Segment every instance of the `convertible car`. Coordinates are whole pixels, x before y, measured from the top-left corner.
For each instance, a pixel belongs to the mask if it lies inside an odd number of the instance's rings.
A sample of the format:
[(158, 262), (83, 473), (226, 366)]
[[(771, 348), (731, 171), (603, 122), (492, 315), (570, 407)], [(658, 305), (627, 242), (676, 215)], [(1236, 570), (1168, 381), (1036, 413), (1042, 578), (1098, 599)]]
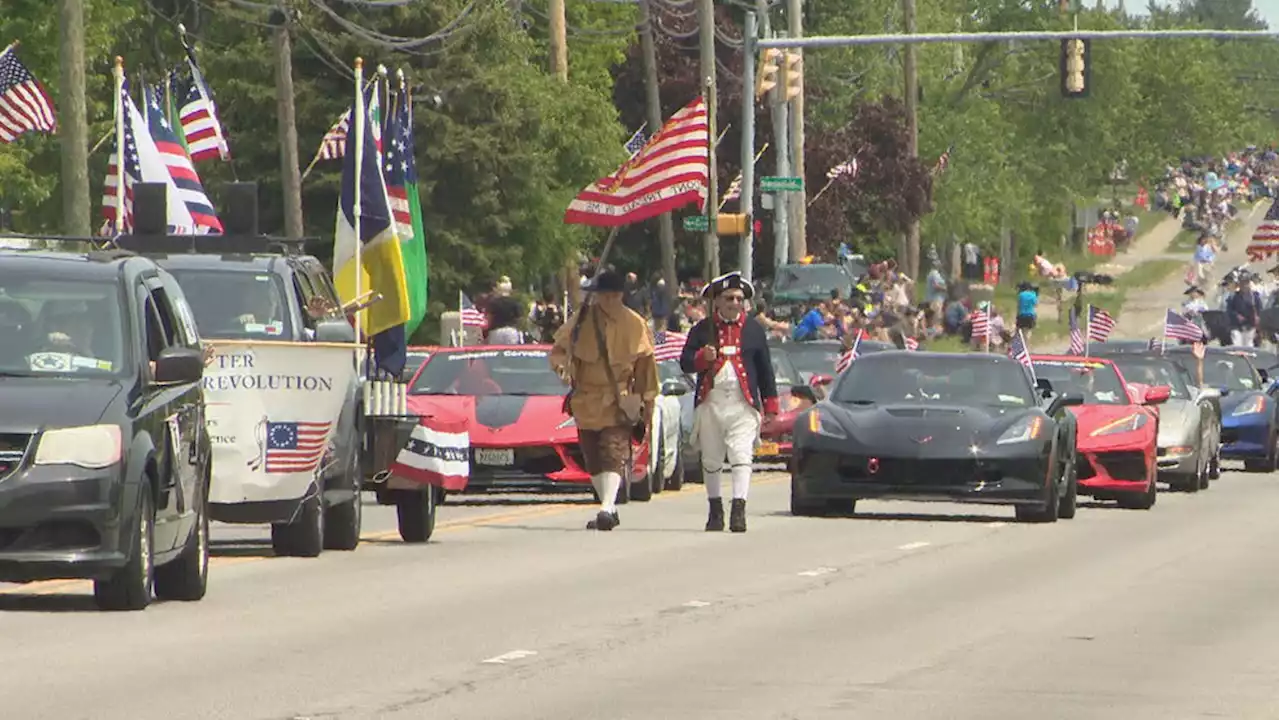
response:
[(1072, 392), (1083, 397), (1083, 403), (1071, 409), (1077, 420), (1077, 457), (1076, 472), (1080, 493), (1102, 500), (1116, 500), (1123, 508), (1148, 509), (1155, 504), (1157, 496), (1157, 437), (1159, 417), (1154, 407), (1166, 401), (1170, 395), (1170, 388), (1160, 385), (1142, 388), (1143, 395), (1136, 399), (1131, 396), (1125, 380), (1110, 359), (1093, 357), (1032, 355), (1033, 367), (1037, 378), (1047, 380), (1057, 392)]
[(1157, 439), (1157, 466), (1160, 480), (1169, 483), (1171, 487), (1193, 492), (1207, 488), (1211, 479), (1216, 479), (1220, 473), (1220, 431), (1221, 423), (1220, 392), (1214, 388), (1200, 388), (1186, 369), (1166, 357), (1155, 353), (1133, 354), (1126, 353), (1109, 356), (1133, 389), (1161, 385), (1170, 387), (1170, 398), (1160, 406)]
[[(1245, 470), (1252, 472), (1273, 472), (1280, 467), (1277, 450), (1277, 403), (1274, 394), (1268, 394), (1269, 377), (1257, 370), (1247, 355), (1227, 348), (1207, 347), (1203, 364), (1203, 380), (1205, 386), (1218, 389), (1221, 394), (1222, 425), (1221, 430), (1221, 454), (1223, 458), (1244, 460)], [(1167, 355), (1194, 376), (1197, 371), (1197, 361), (1188, 346), (1179, 346), (1168, 351)]]
[(1047, 381), (1034, 386), (1022, 365), (998, 355), (887, 351), (861, 357), (837, 380), (829, 397), (801, 415), (795, 424), (791, 484), (791, 512), (796, 515), (818, 515), (833, 512), (853, 513), (858, 499), (895, 499), (1013, 505), (1020, 522), (1047, 522), (1074, 517), (1076, 509), (1076, 422), (1063, 408), (1082, 402), (1080, 395), (1072, 392), (1053, 393)]
[[(432, 353), (412, 380), (407, 401), (410, 413), (466, 421), (471, 439), (471, 466), (467, 491), (578, 489), (591, 492), (590, 478), (584, 469), (574, 420), (562, 410), (567, 388), (549, 367), (549, 346), (522, 346), (439, 348)], [(622, 493), (620, 498), (648, 499), (649, 448), (647, 443), (634, 445), (634, 459), (629, 484), (630, 494)]]

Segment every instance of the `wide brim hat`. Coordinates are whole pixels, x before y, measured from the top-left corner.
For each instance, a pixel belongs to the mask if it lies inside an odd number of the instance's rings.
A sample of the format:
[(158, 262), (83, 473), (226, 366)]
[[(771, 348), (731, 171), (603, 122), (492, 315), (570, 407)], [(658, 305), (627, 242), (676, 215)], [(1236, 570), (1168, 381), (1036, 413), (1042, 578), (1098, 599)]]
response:
[(587, 292), (625, 292), (625, 279), (623, 275), (615, 271), (603, 271), (589, 281), (582, 289)]
[(714, 298), (728, 290), (734, 289), (742, 291), (746, 300), (751, 300), (754, 296), (754, 286), (744, 278), (738, 270), (718, 276), (705, 286), (702, 292), (702, 296)]

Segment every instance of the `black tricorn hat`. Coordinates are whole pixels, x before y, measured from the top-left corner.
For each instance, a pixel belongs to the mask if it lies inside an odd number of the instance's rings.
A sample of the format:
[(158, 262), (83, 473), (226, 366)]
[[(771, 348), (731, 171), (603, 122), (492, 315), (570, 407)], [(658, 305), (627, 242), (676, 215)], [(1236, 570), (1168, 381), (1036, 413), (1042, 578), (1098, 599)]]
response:
[(624, 292), (625, 288), (625, 279), (623, 275), (615, 271), (607, 270), (602, 272), (590, 280), (582, 289), (588, 292)]
[(1204, 291), (1197, 286), (1193, 285), (1184, 290), (1184, 295), (1190, 295), (1194, 293), (1204, 294)]
[(751, 283), (743, 278), (741, 272), (735, 271), (714, 278), (703, 290), (702, 294), (713, 298), (726, 291), (732, 289), (742, 290), (746, 300), (751, 300), (754, 295), (754, 289)]

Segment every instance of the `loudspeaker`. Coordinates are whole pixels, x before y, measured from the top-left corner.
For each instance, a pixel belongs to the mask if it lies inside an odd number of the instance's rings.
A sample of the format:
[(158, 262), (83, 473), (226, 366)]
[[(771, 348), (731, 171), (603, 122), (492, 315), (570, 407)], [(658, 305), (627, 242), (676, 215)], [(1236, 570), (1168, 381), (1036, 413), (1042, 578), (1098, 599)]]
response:
[(139, 235), (165, 235), (167, 231), (167, 185), (163, 183), (136, 183), (133, 189), (133, 233)]
[(226, 185), (224, 190), (225, 208), (221, 217), (226, 235), (236, 235), (257, 236), (259, 232), (258, 203), (258, 185), (254, 182), (234, 182)]

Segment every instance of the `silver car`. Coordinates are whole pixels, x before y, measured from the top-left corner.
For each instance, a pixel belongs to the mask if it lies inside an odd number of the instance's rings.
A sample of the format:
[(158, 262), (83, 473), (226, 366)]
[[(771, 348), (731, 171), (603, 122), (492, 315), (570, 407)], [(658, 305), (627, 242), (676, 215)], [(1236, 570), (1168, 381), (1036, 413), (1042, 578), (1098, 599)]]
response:
[(1184, 368), (1159, 354), (1108, 354), (1128, 382), (1153, 386), (1164, 385), (1170, 388), (1170, 399), (1159, 406), (1159, 427), (1157, 439), (1157, 467), (1160, 481), (1167, 482), (1175, 489), (1194, 492), (1208, 487), (1209, 479), (1216, 479), (1220, 472), (1220, 430), (1221, 426), (1220, 393), (1216, 388), (1197, 388), (1194, 380)]

